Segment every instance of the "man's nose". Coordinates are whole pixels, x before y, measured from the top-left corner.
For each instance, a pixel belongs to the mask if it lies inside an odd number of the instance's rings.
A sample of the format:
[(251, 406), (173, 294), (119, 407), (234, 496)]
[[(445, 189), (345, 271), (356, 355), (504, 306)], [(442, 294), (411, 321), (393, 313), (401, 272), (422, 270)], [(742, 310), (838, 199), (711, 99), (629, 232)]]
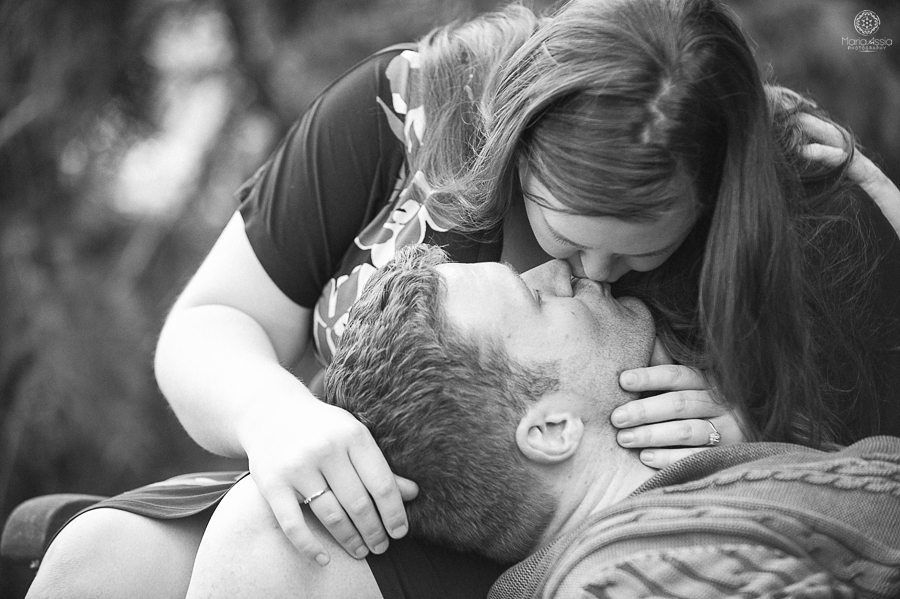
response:
[(567, 262), (558, 259), (547, 262), (524, 273), (522, 278), (530, 288), (539, 290), (542, 294), (562, 297), (572, 297), (572, 270)]

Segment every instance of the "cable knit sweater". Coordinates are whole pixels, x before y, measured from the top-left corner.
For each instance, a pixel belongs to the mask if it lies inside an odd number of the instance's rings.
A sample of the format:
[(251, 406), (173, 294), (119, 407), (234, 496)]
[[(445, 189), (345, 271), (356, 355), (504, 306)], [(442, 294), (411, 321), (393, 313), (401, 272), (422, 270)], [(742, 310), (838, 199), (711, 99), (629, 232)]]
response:
[(490, 599), (538, 597), (569, 598), (596, 598), (680, 597), (692, 599), (732, 597), (900, 597), (900, 437), (872, 437), (836, 452), (823, 452), (788, 444), (762, 443), (719, 447), (695, 455), (659, 472), (627, 499), (589, 518), (579, 527), (506, 572), (492, 587)]

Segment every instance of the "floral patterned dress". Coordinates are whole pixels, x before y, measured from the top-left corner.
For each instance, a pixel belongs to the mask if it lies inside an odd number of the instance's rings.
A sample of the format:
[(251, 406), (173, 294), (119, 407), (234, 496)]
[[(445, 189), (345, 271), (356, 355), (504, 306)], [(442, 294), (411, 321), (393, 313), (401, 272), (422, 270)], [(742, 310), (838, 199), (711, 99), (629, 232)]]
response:
[[(389, 99), (377, 95), (373, 98), (388, 129), (398, 141), (403, 153), (403, 160), (380, 210), (355, 236), (352, 244), (344, 253), (340, 265), (322, 287), (322, 292), (315, 304), (313, 319), (313, 335), (317, 353), (324, 366), (330, 362), (345, 326), (350, 307), (359, 296), (369, 278), (376, 269), (391, 260), (398, 249), (404, 246), (424, 242), (442, 246), (456, 262), (478, 262), (498, 259), (500, 254), (500, 239), (498, 234), (491, 243), (483, 243), (454, 231), (448, 223), (440, 222), (429, 213), (424, 201), (431, 189), (423, 173), (410, 169), (422, 144), (427, 124), (427, 117), (415, 91), (418, 77), (419, 56), (413, 49), (399, 49), (383, 71), (390, 90)], [(356, 220), (347, 215), (348, 224)], [(269, 201), (286, 201), (272, 197)], [(300, 197), (299, 209), (304, 200)]]

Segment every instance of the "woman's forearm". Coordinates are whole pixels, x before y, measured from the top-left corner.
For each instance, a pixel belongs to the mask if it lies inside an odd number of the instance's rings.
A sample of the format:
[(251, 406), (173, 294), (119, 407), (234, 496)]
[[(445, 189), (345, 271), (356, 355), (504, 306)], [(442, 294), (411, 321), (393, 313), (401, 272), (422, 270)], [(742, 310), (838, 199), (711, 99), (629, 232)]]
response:
[[(228, 456), (246, 457), (255, 483), (274, 517), (293, 545), (293, 550), (324, 566), (330, 558), (322, 541), (311, 532), (306, 520), (318, 517), (347, 553), (358, 558), (386, 546), (389, 537), (398, 538), (408, 530), (403, 501), (416, 495), (415, 483), (395, 477), (366, 426), (343, 409), (321, 402), (286, 368), (309, 341), (310, 311), (302, 307), (284, 309), (284, 327), (263, 326), (269, 311), (245, 302), (246, 310), (215, 303), (196, 303), (195, 288), (182, 295), (162, 330), (156, 354), (156, 379), (184, 427), (196, 442), (210, 451)], [(322, 497), (304, 513), (302, 498)], [(250, 316), (254, 307), (261, 318)]]
[(155, 358), (155, 369), (158, 385), (184, 427), (195, 441), (209, 451), (222, 455), (239, 457), (246, 455), (244, 439), (257, 425), (257, 414), (271, 415), (296, 411), (297, 402), (317, 401), (301, 382), (279, 362), (275, 349), (263, 328), (251, 317), (236, 308), (220, 305), (203, 305), (176, 309), (169, 317), (160, 335)]

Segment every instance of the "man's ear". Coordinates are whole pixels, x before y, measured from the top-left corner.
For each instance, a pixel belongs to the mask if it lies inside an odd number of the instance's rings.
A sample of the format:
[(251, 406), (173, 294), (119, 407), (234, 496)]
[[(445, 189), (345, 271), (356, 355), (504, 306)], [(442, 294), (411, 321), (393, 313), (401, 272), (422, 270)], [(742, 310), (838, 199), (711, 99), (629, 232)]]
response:
[(584, 431), (584, 425), (580, 416), (575, 411), (564, 406), (555, 405), (550, 402), (540, 401), (530, 407), (519, 423), (516, 432), (516, 441), (519, 449), (529, 460), (544, 464), (557, 464), (570, 458), (579, 447)]

